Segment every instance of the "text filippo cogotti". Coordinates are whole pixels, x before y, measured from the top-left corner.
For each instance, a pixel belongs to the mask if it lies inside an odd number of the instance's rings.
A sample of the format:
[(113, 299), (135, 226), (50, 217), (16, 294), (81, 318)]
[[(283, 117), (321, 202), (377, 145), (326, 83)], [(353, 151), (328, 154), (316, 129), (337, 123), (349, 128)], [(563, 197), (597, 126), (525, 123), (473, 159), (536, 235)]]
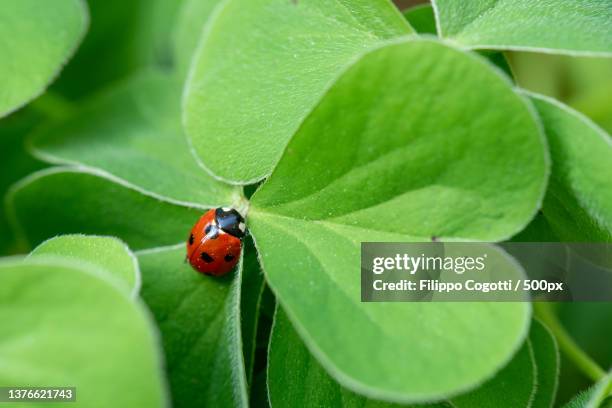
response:
[(376, 274), (380, 274), (390, 270), (402, 270), (408, 272), (413, 275), (418, 271), (451, 271), (458, 274), (462, 274), (467, 271), (481, 271), (485, 269), (485, 265), (486, 253), (478, 257), (457, 257), (427, 256), (423, 254), (416, 256), (411, 256), (407, 254), (397, 254), (393, 257), (377, 257), (373, 259), (372, 271)]

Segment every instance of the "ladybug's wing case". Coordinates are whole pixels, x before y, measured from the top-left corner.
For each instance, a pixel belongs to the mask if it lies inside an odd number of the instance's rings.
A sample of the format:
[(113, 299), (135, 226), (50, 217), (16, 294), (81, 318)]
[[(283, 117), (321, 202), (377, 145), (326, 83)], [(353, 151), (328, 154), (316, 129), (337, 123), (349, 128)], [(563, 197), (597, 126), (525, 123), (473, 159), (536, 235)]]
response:
[(206, 233), (205, 232), (207, 225), (212, 225), (215, 219), (215, 210), (211, 209), (201, 216), (200, 218), (193, 227), (188, 238), (187, 245), (187, 258), (191, 261), (193, 255), (198, 249), (202, 242), (205, 237)]
[(199, 271), (203, 273), (217, 276), (222, 275), (232, 270), (238, 261), (240, 256), (241, 246), (241, 241), (235, 237), (225, 233), (221, 233), (214, 239), (206, 239), (190, 257), (190, 263)]

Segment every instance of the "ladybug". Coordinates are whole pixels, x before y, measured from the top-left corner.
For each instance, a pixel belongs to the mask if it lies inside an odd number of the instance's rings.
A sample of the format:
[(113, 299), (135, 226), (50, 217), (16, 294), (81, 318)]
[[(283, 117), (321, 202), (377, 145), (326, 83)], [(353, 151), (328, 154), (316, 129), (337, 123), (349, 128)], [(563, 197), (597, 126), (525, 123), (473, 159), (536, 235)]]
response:
[(216, 208), (208, 211), (196, 222), (191, 231), (187, 241), (187, 259), (195, 270), (206, 275), (221, 276), (232, 270), (238, 261), (242, 246), (242, 240), (245, 234), (245, 224), (244, 219), (236, 209), (226, 208)]

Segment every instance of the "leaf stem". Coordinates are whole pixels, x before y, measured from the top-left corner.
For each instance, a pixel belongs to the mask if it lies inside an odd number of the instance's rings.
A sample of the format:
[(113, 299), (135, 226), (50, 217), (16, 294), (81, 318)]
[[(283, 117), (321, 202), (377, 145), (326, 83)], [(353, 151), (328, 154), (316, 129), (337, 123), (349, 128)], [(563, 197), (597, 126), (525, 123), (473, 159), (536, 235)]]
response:
[(537, 316), (551, 331), (555, 337), (558, 343), (560, 348), (569, 359), (587, 376), (595, 382), (599, 381), (605, 377), (606, 373), (592, 358), (585, 353), (565, 329), (559, 320), (556, 314), (555, 309), (552, 304), (544, 302), (535, 302), (534, 307)]
[(246, 198), (241, 194), (240, 195), (236, 195), (233, 200), (232, 207), (236, 209), (245, 219), (247, 216), (250, 204), (249, 200)]

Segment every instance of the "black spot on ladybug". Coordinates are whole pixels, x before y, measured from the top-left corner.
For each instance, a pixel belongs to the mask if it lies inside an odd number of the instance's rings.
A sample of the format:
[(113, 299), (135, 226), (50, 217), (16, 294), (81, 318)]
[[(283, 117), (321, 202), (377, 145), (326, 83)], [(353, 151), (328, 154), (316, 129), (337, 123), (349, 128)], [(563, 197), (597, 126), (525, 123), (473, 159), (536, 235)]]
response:
[(200, 256), (200, 257), (204, 262), (209, 263), (213, 262), (214, 260), (208, 253), (204, 252), (202, 252)]
[(211, 239), (215, 239), (217, 238), (219, 234), (219, 230), (218, 227), (212, 224), (208, 224), (205, 228), (205, 230), (204, 231), (207, 236), (207, 238)]
[(229, 254), (225, 255), (224, 260), (227, 262), (231, 262), (236, 257), (232, 256), (234, 255)]
[(194, 237), (193, 234), (190, 234), (189, 239), (189, 245), (193, 245), (194, 241)]

